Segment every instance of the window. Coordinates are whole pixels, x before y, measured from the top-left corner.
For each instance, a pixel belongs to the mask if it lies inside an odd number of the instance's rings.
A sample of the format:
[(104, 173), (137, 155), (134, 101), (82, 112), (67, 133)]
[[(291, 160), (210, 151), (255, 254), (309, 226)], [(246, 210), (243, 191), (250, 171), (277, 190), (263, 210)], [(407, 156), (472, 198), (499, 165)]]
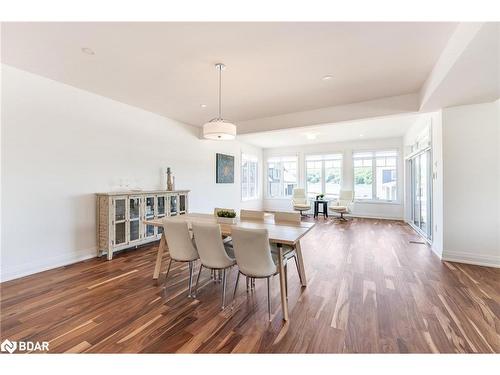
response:
[(258, 177), (257, 179), (258, 162), (257, 158), (254, 156), (242, 154), (241, 163), (241, 194), (242, 200), (246, 200), (257, 199), (258, 195)]
[(267, 160), (267, 195), (271, 198), (287, 198), (292, 196), (293, 190), (297, 185), (297, 156), (291, 156), (287, 157), (274, 157)]
[(354, 170), (354, 191), (355, 199), (360, 200), (372, 200), (397, 201), (397, 151), (377, 151), (375, 152), (357, 152), (353, 154)]
[(306, 156), (306, 189), (309, 197), (314, 197), (320, 194), (323, 194), (330, 197), (338, 197), (341, 185), (342, 169), (342, 154), (328, 154), (326, 155), (312, 155)]

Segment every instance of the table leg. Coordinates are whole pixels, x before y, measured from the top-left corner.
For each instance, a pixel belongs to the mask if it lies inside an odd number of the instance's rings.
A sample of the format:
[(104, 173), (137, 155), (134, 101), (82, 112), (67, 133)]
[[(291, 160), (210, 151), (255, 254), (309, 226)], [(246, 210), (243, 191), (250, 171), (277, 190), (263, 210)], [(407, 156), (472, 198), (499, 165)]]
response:
[(161, 267), (162, 259), (163, 254), (167, 247), (165, 235), (163, 232), (161, 238), (158, 248), (158, 251), (153, 275), (153, 279), (158, 279)]
[(281, 302), (282, 308), (283, 320), (287, 321), (289, 320), (288, 311), (288, 306), (286, 294), (286, 285), (284, 265), (283, 252), (282, 245), (277, 243), (278, 251), (279, 249), (278, 258), (279, 274), (280, 282), (280, 286)]
[(312, 217), (316, 218), (318, 215), (318, 202), (315, 201), (314, 204), (314, 216)]
[(304, 263), (301, 248), (300, 241), (298, 241), (295, 246), (296, 250), (297, 258), (299, 266), (299, 270), (301, 278), (302, 286), (307, 286), (307, 281), (306, 276)]

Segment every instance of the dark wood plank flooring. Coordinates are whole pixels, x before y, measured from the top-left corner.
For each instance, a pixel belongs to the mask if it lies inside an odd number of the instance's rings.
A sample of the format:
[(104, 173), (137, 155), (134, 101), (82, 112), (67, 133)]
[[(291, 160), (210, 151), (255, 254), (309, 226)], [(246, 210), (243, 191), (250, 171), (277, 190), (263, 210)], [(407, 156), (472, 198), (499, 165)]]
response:
[[(289, 294), (290, 322), (282, 322), (278, 277), (272, 281), (272, 322), (268, 322), (265, 281), (256, 280), (256, 290), (246, 293), (245, 282), (241, 282), (233, 307), (220, 312), (220, 285), (210, 280), (208, 271), (202, 275), (197, 299), (187, 299), (187, 265), (174, 262), (167, 283), (162, 276), (159, 283), (152, 280), (157, 245), (121, 253), (109, 262), (104, 259), (94, 259), (63, 267), (1, 284), (1, 339), (41, 341), (50, 341), (50, 352), (153, 353), (365, 353), (500, 352), (500, 269), (442, 262), (433, 254), (427, 245), (408, 243), (418, 237), (406, 224), (394, 221), (355, 219), (343, 224), (318, 219), (318, 225), (301, 241), (308, 278), (308, 286), (301, 289), (293, 262), (289, 266)], [(230, 301), (236, 273), (233, 269), (228, 286), (228, 297)]]

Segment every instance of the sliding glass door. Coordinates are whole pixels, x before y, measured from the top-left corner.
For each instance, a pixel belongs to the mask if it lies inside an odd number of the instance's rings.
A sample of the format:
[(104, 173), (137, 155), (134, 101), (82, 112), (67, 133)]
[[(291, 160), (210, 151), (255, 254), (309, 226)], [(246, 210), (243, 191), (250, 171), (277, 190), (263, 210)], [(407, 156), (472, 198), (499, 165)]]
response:
[(432, 239), (432, 186), (431, 163), (431, 151), (429, 149), (416, 154), (409, 159), (411, 175), (411, 189), (412, 225), (423, 235), (430, 240)]

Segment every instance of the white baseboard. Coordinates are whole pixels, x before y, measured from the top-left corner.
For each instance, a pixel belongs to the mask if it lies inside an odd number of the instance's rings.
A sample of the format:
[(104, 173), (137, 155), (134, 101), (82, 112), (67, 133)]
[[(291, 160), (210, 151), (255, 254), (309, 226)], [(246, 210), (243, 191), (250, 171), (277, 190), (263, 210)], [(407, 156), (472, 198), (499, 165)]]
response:
[(371, 219), (386, 220), (403, 221), (405, 220), (401, 217), (380, 216), (375, 216), (356, 214), (346, 214), (348, 215), (343, 215), (345, 216), (355, 218), (362, 218)]
[(2, 264), (0, 275), (0, 282), (4, 282), (48, 270), (71, 264), (88, 259), (96, 257), (97, 251), (95, 247), (93, 248), (80, 250), (70, 254), (65, 254), (48, 258), (44, 258), (39, 260), (9, 268), (6, 267)]
[(500, 256), (488, 256), (480, 255), (473, 253), (452, 252), (444, 250), (443, 253), (442, 260), (446, 261), (476, 265), (490, 267), (500, 268)]

